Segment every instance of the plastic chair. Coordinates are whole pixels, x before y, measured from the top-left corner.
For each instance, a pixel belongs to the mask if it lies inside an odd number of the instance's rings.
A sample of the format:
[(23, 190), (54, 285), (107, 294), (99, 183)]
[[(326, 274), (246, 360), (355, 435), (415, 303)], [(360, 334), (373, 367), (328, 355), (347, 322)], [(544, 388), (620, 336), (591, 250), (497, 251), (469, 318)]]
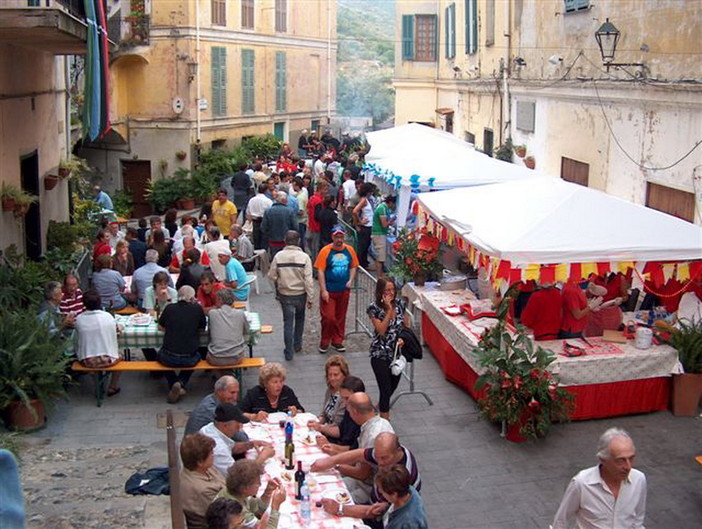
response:
[[(240, 285), (237, 285), (237, 288), (233, 289), (235, 293), (243, 290), (247, 287), (249, 287), (258, 280), (256, 277), (252, 277), (247, 275), (249, 279)], [(237, 298), (238, 301), (243, 301), (246, 305), (246, 311), (249, 312), (250, 310), (250, 306), (249, 302), (250, 294), (251, 290), (249, 289), (247, 296), (245, 300), (241, 300)]]

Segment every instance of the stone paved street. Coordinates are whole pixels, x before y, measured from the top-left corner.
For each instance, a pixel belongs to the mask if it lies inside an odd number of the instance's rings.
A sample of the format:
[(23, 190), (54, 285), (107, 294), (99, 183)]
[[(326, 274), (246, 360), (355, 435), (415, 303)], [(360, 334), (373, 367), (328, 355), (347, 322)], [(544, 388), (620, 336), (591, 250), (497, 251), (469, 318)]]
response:
[[(647, 529), (696, 529), (702, 525), (702, 468), (693, 458), (702, 453), (702, 419), (673, 418), (668, 412), (557, 425), (545, 440), (516, 445), (499, 438), (497, 426), (479, 420), (475, 402), (461, 390), (446, 381), (430, 353), (417, 366), (417, 386), (431, 395), (435, 405), (429, 406), (420, 395), (403, 397), (392, 410), (392, 421), (404, 444), (411, 448), (418, 458), (424, 485), (422, 495), (429, 514), (432, 529), (547, 529), (570, 477), (580, 469), (595, 464), (595, 445), (599, 434), (612, 425), (628, 428), (638, 446), (637, 467), (649, 476)], [(157, 427), (157, 415), (167, 410), (165, 381), (150, 379), (146, 373), (124, 375), (121, 393), (97, 409), (92, 393), (92, 380), (86, 376), (71, 392), (69, 402), (61, 403), (50, 416), (47, 428), (30, 436), (31, 446), (25, 453), (23, 475), (30, 528), (170, 528), (167, 497), (130, 497), (123, 493), (125, 479), (136, 470), (166, 465), (166, 431)], [(289, 383), (309, 410), (317, 413), (324, 391), (322, 366), (326, 357), (317, 353), (318, 319), (316, 306), (308, 316), (305, 353), (286, 363)], [(275, 325), (275, 333), (263, 336), (255, 353), (282, 362), (282, 319), (278, 305), (270, 293), (252, 297), (252, 309), (260, 312), (262, 322)], [(357, 336), (348, 341), (351, 372), (364, 378), (373, 399), (378, 396), (367, 353), (368, 338)], [(194, 375), (186, 398), (173, 408), (186, 413), (212, 388), (209, 374)], [(256, 383), (255, 374), (245, 376), (245, 387)]]

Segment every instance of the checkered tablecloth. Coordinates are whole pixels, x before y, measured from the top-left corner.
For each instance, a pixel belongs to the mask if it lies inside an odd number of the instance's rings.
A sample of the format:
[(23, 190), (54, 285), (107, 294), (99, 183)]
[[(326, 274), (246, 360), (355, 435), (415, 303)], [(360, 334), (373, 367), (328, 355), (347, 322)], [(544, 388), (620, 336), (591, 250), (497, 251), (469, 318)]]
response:
[[(549, 370), (559, 375), (560, 384), (567, 386), (589, 385), (668, 376), (682, 372), (676, 349), (666, 345), (654, 346), (646, 350), (636, 349), (631, 340), (624, 344), (616, 344), (622, 352), (604, 355), (600, 354), (569, 358), (558, 356)], [(443, 312), (442, 307), (455, 304), (459, 305), (475, 298), (471, 292), (464, 290), (442, 292), (434, 289), (425, 289), (421, 294), (422, 309), (445, 338), (472, 369), (478, 373), (483, 372), (472, 352), (485, 328), (497, 322), (492, 318), (483, 318), (470, 322), (465, 315), (449, 316)], [(552, 351), (557, 355), (563, 351), (563, 340), (535, 342), (539, 346)]]
[[(119, 347), (123, 349), (153, 348), (157, 349), (161, 347), (163, 342), (164, 332), (159, 330), (156, 322), (152, 321), (149, 325), (139, 326), (131, 324), (130, 316), (116, 315), (117, 323), (123, 327), (122, 331), (118, 336)], [(249, 342), (252, 346), (256, 344), (260, 335), (261, 326), (259, 313), (246, 312), (247, 319), (249, 323)], [(200, 333), (200, 345), (205, 346), (209, 343), (209, 335), (206, 330)]]
[[(278, 527), (282, 529), (360, 529), (365, 527), (361, 520), (348, 517), (338, 517), (327, 513), (315, 504), (323, 498), (334, 498), (339, 491), (348, 492), (341, 476), (335, 470), (319, 473), (310, 473), (309, 468), (314, 461), (325, 456), (315, 443), (310, 443), (307, 436), (315, 436), (316, 432), (309, 430), (306, 426), (308, 420), (315, 416), (305, 412), (295, 418), (294, 442), (296, 467), (293, 471), (285, 469), (283, 462), (284, 456), (284, 429), (280, 428), (279, 421), (285, 414), (271, 414), (268, 422), (262, 423), (252, 422), (244, 425), (244, 430), (252, 440), (263, 440), (272, 443), (276, 451), (275, 457), (266, 462), (265, 471), (270, 478), (282, 478), (281, 482), (286, 484), (287, 498), (280, 508), (281, 516)], [(302, 468), (306, 473), (309, 487), (312, 519), (310, 525), (304, 526), (299, 513), (301, 502), (295, 499), (295, 490), (294, 473), (297, 468), (297, 461), (302, 461)], [(251, 450), (247, 457), (256, 457)], [(266, 479), (261, 487), (261, 492), (265, 489)]]

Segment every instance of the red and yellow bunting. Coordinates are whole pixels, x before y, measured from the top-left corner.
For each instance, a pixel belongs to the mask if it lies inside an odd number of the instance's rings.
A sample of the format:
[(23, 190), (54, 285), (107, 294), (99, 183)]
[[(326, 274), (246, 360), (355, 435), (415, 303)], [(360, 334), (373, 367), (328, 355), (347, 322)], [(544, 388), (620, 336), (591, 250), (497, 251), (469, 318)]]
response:
[[(540, 284), (583, 280), (593, 275), (605, 276), (610, 273), (636, 274), (637, 278), (644, 284), (647, 291), (665, 298), (672, 294), (663, 294), (658, 290), (672, 278), (682, 283), (680, 291), (672, 295), (677, 295), (684, 291), (691, 282), (698, 278), (702, 278), (702, 260), (672, 263), (651, 262), (639, 263), (632, 261), (536, 264), (515, 266), (508, 260), (502, 260), (484, 253), (474, 246), (461, 235), (432, 217), (420, 204), (417, 209), (418, 228), (424, 228), (445, 244), (456, 247), (461, 253), (465, 254), (468, 262), (476, 269), (485, 268), (494, 287), (499, 288), (506, 282), (510, 284), (520, 281), (534, 280)], [(636, 269), (637, 264), (642, 266), (642, 273)]]

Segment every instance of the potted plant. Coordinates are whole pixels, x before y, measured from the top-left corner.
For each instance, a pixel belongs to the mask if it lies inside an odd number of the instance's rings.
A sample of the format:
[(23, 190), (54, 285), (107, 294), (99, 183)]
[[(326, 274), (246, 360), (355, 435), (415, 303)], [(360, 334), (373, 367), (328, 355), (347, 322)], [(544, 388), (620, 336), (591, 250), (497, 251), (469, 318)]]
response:
[(131, 218), (134, 206), (134, 202), (130, 193), (126, 190), (119, 190), (113, 193), (112, 198), (115, 213), (120, 217), (127, 219)]
[(189, 210), (195, 208), (194, 193), (194, 188), (192, 179), (189, 177), (190, 171), (184, 168), (179, 168), (174, 173), (173, 179), (176, 183), (177, 192), (179, 196), (177, 201), (179, 209)]
[(2, 201), (2, 205), (3, 211), (13, 211), (15, 207), (17, 198), (22, 192), (19, 188), (11, 184), (8, 184), (3, 182), (0, 188), (0, 197)]
[(89, 170), (89, 166), (85, 160), (77, 157), (71, 157), (68, 159), (61, 159), (59, 163), (58, 172), (58, 176), (63, 179), (68, 177), (72, 174), (78, 176)]
[(426, 281), (439, 279), (443, 269), (441, 258), (440, 241), (425, 229), (414, 232), (403, 229), (398, 235), (397, 240), (392, 246), (395, 263), (390, 272), (392, 276), (405, 281), (413, 281), (418, 286), (423, 286)]
[(175, 154), (177, 159), (181, 161), (185, 160), (187, 156), (187, 155), (186, 151), (182, 150), (178, 150)]
[(574, 397), (564, 389), (558, 387), (558, 380), (549, 372), (548, 367), (557, 357), (554, 353), (534, 344), (522, 326), (512, 327), (506, 321), (511, 300), (519, 292), (514, 284), (504, 297), (497, 310), (498, 323), (484, 332), (474, 354), (483, 370), (474, 387), (481, 395), (478, 401), (482, 417), (502, 423), (502, 433), (509, 441), (522, 442), (529, 438), (545, 437), (553, 422), (567, 420), (574, 406)]
[(51, 190), (56, 187), (60, 180), (60, 179), (59, 175), (50, 174), (46, 174), (44, 178), (44, 186), (45, 190)]
[(524, 163), (527, 168), (531, 169), (535, 169), (535, 158), (532, 156), (528, 156), (524, 159)]
[(3, 412), (5, 420), (10, 428), (27, 430), (41, 427), (45, 422), (45, 410), (53, 405), (58, 398), (65, 396), (67, 383), (71, 380), (66, 371), (71, 360), (65, 354), (65, 341), (57, 334), (51, 334), (44, 325), (38, 324), (36, 312), (30, 309), (12, 311), (3, 309), (0, 313), (0, 408)]
[(38, 202), (38, 197), (34, 195), (27, 193), (23, 191), (19, 191), (14, 197), (15, 203), (13, 210), (15, 217), (19, 218), (27, 214), (28, 211), (31, 204)]
[(526, 156), (527, 149), (526, 145), (523, 144), (515, 146), (514, 151), (515, 149), (515, 153), (518, 157), (523, 158)]
[(671, 402), (672, 411), (675, 416), (684, 416), (689, 417), (696, 416), (700, 400), (702, 396), (702, 321), (691, 322), (686, 320), (680, 320), (670, 332), (669, 344), (677, 350), (679, 358), (684, 370), (683, 374), (673, 375), (673, 386)]
[(494, 149), (494, 154), (497, 159), (511, 163), (514, 149), (513, 143), (511, 137), (508, 137), (505, 142)]

